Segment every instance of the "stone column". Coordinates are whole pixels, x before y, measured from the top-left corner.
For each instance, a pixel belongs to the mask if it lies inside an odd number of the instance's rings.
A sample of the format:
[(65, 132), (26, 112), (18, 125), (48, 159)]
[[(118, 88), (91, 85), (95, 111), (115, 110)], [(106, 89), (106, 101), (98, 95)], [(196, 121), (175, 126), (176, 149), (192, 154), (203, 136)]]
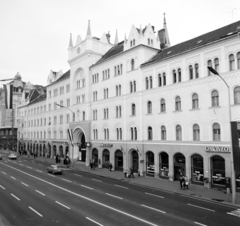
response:
[(159, 155), (158, 154), (154, 154), (154, 159), (155, 173), (155, 177), (158, 178), (159, 178), (159, 169), (160, 171), (159, 166)]
[(169, 154), (169, 180), (172, 181), (174, 180), (174, 163), (172, 154)]

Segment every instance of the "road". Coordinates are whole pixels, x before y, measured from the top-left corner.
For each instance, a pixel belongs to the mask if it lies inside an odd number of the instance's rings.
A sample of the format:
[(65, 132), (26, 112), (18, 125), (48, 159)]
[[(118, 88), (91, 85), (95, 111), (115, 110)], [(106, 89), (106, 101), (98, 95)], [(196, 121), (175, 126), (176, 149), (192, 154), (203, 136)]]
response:
[(8, 160), (6, 154), (0, 162), (0, 212), (9, 223), (9, 225), (15, 226), (40, 225), (47, 225), (51, 226), (56, 225), (94, 225), (112, 226), (135, 225), (140, 226), (155, 225), (162, 226), (175, 225), (179, 226), (198, 225), (214, 226), (227, 225), (231, 226), (240, 225), (240, 218), (237, 210), (233, 207), (182, 195), (178, 195), (173, 193), (138, 186), (125, 182), (102, 177), (73, 170), (64, 171), (63, 175), (53, 175), (46, 172), (46, 164), (28, 159)]

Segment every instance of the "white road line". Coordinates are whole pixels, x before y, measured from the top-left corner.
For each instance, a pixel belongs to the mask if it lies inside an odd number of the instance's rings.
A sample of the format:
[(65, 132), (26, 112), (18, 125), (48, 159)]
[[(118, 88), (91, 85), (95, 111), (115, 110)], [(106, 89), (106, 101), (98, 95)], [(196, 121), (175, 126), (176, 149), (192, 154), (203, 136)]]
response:
[(0, 162), (0, 164), (4, 165), (9, 168), (14, 169), (14, 170), (22, 173), (23, 174), (28, 175), (28, 176), (43, 182), (54, 187), (80, 198), (88, 201), (93, 203), (111, 210), (122, 214), (124, 215), (140, 221), (152, 226), (158, 226), (158, 225), (143, 219), (120, 210), (105, 204), (97, 201), (93, 199), (87, 197), (79, 194), (75, 192), (71, 191), (67, 189), (52, 183), (48, 181), (35, 176), (29, 173), (27, 173), (23, 171), (13, 167)]
[(6, 175), (5, 171), (4, 173), (3, 171), (2, 173)]
[(93, 190), (93, 188), (82, 185), (81, 186), (86, 188), (89, 189)]
[(95, 223), (100, 226), (104, 226), (103, 225), (95, 221), (90, 218), (87, 217), (85, 218)]
[(82, 177), (82, 175), (77, 174), (73, 174), (80, 177)]
[(204, 209), (210, 211), (215, 212), (215, 210), (210, 209), (198, 206), (194, 205), (188, 203), (187, 205), (192, 206), (198, 208)]
[(22, 182), (20, 183), (28, 187), (28, 185)]
[(12, 179), (16, 180), (17, 179), (11, 176)]
[(72, 183), (72, 181), (62, 178), (62, 180)]
[(30, 209), (41, 217), (43, 217), (43, 215), (42, 215), (31, 207), (29, 205), (29, 209)]
[(27, 168), (32, 169), (32, 167), (27, 166)]
[(24, 165), (22, 164), (18, 164), (22, 166)]
[(100, 182), (103, 182), (100, 180), (92, 178), (92, 180)]
[(105, 193), (105, 194), (119, 199), (124, 199), (122, 198), (114, 195), (108, 194), (110, 193)]
[(165, 198), (162, 196), (160, 196), (153, 194), (145, 192), (145, 194), (149, 195), (160, 198)]
[(151, 207), (141, 204), (141, 206), (154, 210), (162, 213), (166, 213), (167, 212), (163, 211), (156, 209), (152, 207)]
[(114, 186), (120, 187), (126, 189), (128, 189), (128, 187), (126, 187), (114, 184)]
[(5, 188), (4, 187), (0, 185), (1, 188), (5, 190)]
[(37, 170), (35, 171), (42, 172), (41, 170)]
[(51, 174), (47, 174), (50, 176), (55, 177), (55, 176)]
[(35, 190), (35, 191), (44, 196), (46, 195), (41, 192), (37, 190)]
[(71, 209), (69, 207), (57, 201), (55, 201), (55, 202), (64, 207), (68, 209)]
[(11, 193), (12, 196), (19, 201), (20, 201), (20, 199)]
[(193, 223), (203, 226), (207, 226), (207, 225), (196, 222)]

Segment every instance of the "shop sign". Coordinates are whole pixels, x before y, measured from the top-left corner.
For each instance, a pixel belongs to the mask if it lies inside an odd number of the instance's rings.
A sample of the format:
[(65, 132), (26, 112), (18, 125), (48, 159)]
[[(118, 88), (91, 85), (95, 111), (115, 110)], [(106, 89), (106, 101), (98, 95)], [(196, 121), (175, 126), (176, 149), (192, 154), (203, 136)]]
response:
[(206, 147), (205, 150), (207, 152), (213, 152), (226, 153), (230, 153), (230, 147), (217, 147), (213, 146), (211, 147)]
[(107, 143), (103, 143), (98, 146), (103, 147), (112, 147), (114, 145), (112, 144)]

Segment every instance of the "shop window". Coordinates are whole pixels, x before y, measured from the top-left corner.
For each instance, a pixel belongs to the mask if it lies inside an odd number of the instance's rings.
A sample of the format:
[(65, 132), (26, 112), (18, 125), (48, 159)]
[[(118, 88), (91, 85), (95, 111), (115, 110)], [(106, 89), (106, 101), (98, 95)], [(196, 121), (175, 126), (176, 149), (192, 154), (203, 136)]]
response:
[(211, 158), (211, 162), (212, 170), (211, 168), (212, 174), (212, 184), (215, 185), (220, 186), (218, 185), (226, 187), (225, 186), (225, 159), (220, 156), (214, 156)]
[(230, 55), (229, 56), (229, 70), (231, 71), (235, 70), (235, 59), (233, 54), (232, 54)]
[(220, 125), (218, 123), (214, 123), (216, 124), (213, 124), (212, 131), (213, 129), (213, 141), (220, 141), (221, 139), (221, 134)]
[(169, 170), (169, 157), (167, 153), (166, 152), (162, 152), (159, 156), (160, 159), (159, 160), (160, 177), (164, 178), (168, 178)]
[(199, 125), (195, 124), (193, 127), (193, 140), (195, 141), (199, 141), (200, 139), (200, 130)]
[(154, 157), (154, 153), (150, 151), (148, 153), (147, 151), (146, 158), (146, 173), (149, 177), (150, 176), (154, 177), (155, 176), (155, 172)]
[(234, 104), (237, 105), (235, 104), (240, 104), (240, 86), (239, 86), (235, 88), (234, 91)]
[(198, 109), (199, 108), (198, 101), (198, 96), (196, 93), (192, 95), (192, 109)]
[(161, 126), (161, 140), (166, 140), (166, 127), (165, 126)]
[(212, 102), (212, 107), (216, 107), (219, 106), (219, 96), (218, 91), (214, 90), (211, 94)]
[(191, 160), (192, 164), (191, 170), (192, 176), (192, 182), (198, 184), (203, 184), (204, 176), (204, 172), (203, 157), (201, 155), (197, 154), (196, 154), (191, 157), (192, 161)]
[(180, 125), (177, 125), (176, 128), (176, 140), (181, 141), (182, 139), (182, 130)]

